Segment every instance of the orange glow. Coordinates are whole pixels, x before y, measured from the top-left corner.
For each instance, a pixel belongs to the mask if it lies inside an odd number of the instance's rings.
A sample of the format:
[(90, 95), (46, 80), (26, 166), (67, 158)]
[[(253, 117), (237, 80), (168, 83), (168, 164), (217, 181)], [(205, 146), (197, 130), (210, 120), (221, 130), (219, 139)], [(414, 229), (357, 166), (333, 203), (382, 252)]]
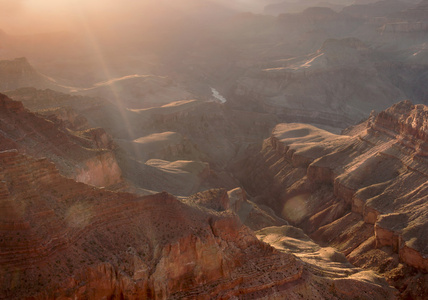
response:
[(79, 29), (82, 16), (94, 22), (104, 22), (114, 17), (114, 15), (119, 15), (124, 5), (119, 5), (118, 1), (106, 0), (64, 0), (60, 1), (46, 0), (0, 0), (0, 28), (11, 34), (28, 34), (67, 30), (74, 30)]

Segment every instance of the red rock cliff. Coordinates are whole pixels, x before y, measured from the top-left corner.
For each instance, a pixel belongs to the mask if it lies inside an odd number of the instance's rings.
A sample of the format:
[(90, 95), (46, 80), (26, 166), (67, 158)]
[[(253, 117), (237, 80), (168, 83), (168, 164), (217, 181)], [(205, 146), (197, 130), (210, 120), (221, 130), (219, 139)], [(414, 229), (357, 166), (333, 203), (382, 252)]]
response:
[[(350, 135), (334, 135), (309, 125), (297, 124), (281, 124), (276, 127), (271, 137), (264, 142), (263, 149), (253, 162), (245, 171), (249, 176), (244, 177), (246, 187), (252, 194), (261, 195), (264, 202), (289, 221), (305, 229), (315, 240), (335, 246), (347, 255), (350, 260), (358, 265), (376, 268), (388, 259), (396, 261), (381, 269), (376, 270), (394, 272), (394, 268), (400, 268), (399, 261), (422, 272), (427, 272), (428, 253), (426, 248), (428, 221), (426, 215), (428, 191), (428, 169), (427, 148), (428, 126), (428, 108), (423, 105), (414, 105), (407, 101), (403, 101), (348, 131)], [(381, 251), (375, 249), (388, 246), (392, 254), (379, 259), (376, 265), (371, 257), (381, 255)]]

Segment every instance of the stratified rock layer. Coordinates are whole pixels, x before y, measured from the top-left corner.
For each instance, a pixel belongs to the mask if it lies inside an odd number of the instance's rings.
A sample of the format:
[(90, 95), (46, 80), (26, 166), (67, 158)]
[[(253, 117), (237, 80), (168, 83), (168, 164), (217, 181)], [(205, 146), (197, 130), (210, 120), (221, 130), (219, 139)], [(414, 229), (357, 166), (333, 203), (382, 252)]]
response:
[[(1, 184), (0, 189), (0, 298), (13, 299), (76, 299), (124, 298), (129, 299), (227, 299), (235, 297), (281, 299), (285, 297), (299, 298), (303, 294), (310, 297), (339, 299), (350, 299), (355, 296), (342, 288), (340, 282), (318, 277), (303, 269), (302, 262), (290, 254), (282, 253), (257, 239), (253, 232), (241, 224), (235, 214), (225, 211), (219, 212), (196, 205), (187, 205), (166, 192), (144, 197), (126, 193), (118, 193), (95, 188), (62, 177), (52, 164), (45, 159), (34, 159), (13, 151), (2, 151), (0, 155)], [(394, 291), (388, 287), (347, 278), (348, 285), (359, 289), (367, 300), (371, 294), (380, 299), (394, 299)], [(200, 201), (210, 204), (219, 197), (214, 197), (212, 201)]]
[(121, 179), (121, 171), (112, 150), (112, 143), (103, 129), (95, 129), (80, 131), (72, 131), (65, 127), (44, 118), (40, 115), (32, 113), (25, 109), (21, 102), (14, 101), (5, 96), (0, 94), (0, 150), (8, 150), (15, 149), (22, 153), (26, 153), (39, 158), (45, 157), (55, 163), (62, 174), (78, 181), (97, 186), (107, 186), (119, 183)]
[(428, 161), (427, 157), (428, 117), (428, 107), (421, 105), (414, 105), (408, 101), (403, 101), (380, 113), (376, 116), (372, 116), (365, 122), (346, 131), (346, 135), (335, 135), (309, 125), (297, 124), (281, 124), (276, 127), (271, 137), (264, 142), (263, 149), (248, 169), (258, 170), (247, 177), (246, 186), (250, 193), (264, 195), (262, 202), (270, 206), (291, 223), (302, 227), (317, 241), (334, 246), (340, 250), (354, 263), (360, 266), (370, 267), (385, 273), (402, 291), (404, 296), (411, 292), (413, 297), (420, 297), (428, 288), (423, 282), (419, 284), (419, 288), (412, 291), (406, 290), (407, 285), (401, 280), (412, 273), (396, 272), (404, 266), (411, 266), (422, 274), (428, 271), (428, 219), (426, 214), (428, 194)]
[(2, 280), (1, 297), (19, 298), (36, 295), (51, 297), (68, 294), (83, 297), (97, 298), (123, 295), (132, 298), (174, 298), (175, 293), (185, 296), (200, 290), (217, 296), (238, 293), (253, 293), (296, 280), (301, 276), (301, 265), (292, 255), (283, 255), (258, 241), (252, 233), (229, 214), (207, 214), (196, 208), (185, 205), (167, 193), (141, 198), (131, 194), (115, 193), (97, 189), (61, 177), (54, 165), (46, 160), (31, 159), (14, 151), (0, 152), (1, 183), (1, 216), (0, 220), (1, 240), (0, 264)]

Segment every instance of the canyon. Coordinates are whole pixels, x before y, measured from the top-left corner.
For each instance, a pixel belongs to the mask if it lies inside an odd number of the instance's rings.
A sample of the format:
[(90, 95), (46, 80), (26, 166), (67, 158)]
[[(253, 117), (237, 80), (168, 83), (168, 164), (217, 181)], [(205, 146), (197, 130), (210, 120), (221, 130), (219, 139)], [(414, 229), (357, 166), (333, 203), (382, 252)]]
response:
[[(220, 204), (215, 192), (208, 195), (196, 195), (184, 202), (165, 192), (149, 196), (139, 197), (133, 194), (108, 191), (89, 186), (61, 176), (53, 163), (45, 159), (36, 159), (13, 150), (0, 151), (0, 166), (2, 171), (1, 202), (1, 279), (1, 298), (55, 298), (59, 297), (76, 298), (100, 298), (107, 297), (135, 299), (147, 298), (160, 299), (179, 299), (183, 298), (216, 299), (230, 298), (235, 296), (281, 298), (288, 294), (297, 297), (303, 293), (316, 297), (322, 297), (334, 290), (338, 297), (346, 300), (349, 296), (342, 284), (353, 285), (367, 295), (390, 298), (395, 296), (395, 291), (378, 277), (379, 284), (366, 283), (364, 276), (344, 279), (334, 279), (317, 277), (305, 268), (302, 262), (291, 254), (281, 252), (258, 240), (252, 231), (242, 224), (232, 212), (226, 210), (230, 203), (226, 192)], [(214, 202), (214, 207), (206, 209), (210, 201)]]
[(42, 117), (25, 109), (22, 103), (13, 100), (2, 94), (0, 98), (1, 132), (1, 150), (15, 149), (22, 153), (40, 158), (47, 157), (57, 165), (63, 175), (81, 182), (101, 187), (117, 184), (121, 181), (121, 171), (112, 150), (111, 140), (103, 129), (87, 129), (71, 133), (66, 127), (57, 126), (63, 122), (55, 116), (53, 121)]
[[(125, 0), (120, 6), (111, 0), (80, 3), (78, 15), (72, 1), (38, 7), (38, 18), (48, 7), (63, 17), (69, 28), (52, 27), (53, 32), (34, 33), (39, 27), (37, 22), (22, 32), (13, 32), (12, 23), (20, 19), (24, 24), (34, 8), (31, 0), (21, 3), (26, 15), (0, 1), (0, 28), (0, 58), (0, 299), (425, 299), (428, 292), (428, 215), (428, 94), (427, 1), (410, 0), (392, 1), (259, 1), (187, 0), (177, 3), (150, 0), (143, 3)], [(46, 12), (44, 22), (50, 23), (54, 18)]]
[[(258, 203), (269, 206), (293, 225), (302, 228), (316, 241), (322, 245), (330, 245), (342, 252), (354, 265), (375, 270), (382, 273), (404, 293), (413, 298), (421, 297), (426, 291), (427, 242), (426, 237), (427, 221), (425, 212), (427, 196), (427, 154), (426, 150), (427, 106), (415, 105), (408, 101), (403, 101), (382, 112), (373, 115), (367, 120), (344, 131), (342, 135), (336, 135), (310, 125), (294, 123), (276, 125), (271, 137), (265, 141), (261, 150), (255, 157), (244, 163), (247, 167), (242, 166), (244, 174), (250, 174), (244, 184), (248, 191), (259, 195)], [(406, 275), (417, 279), (405, 282)], [(413, 290), (422, 291), (420, 295), (413, 295)], [(414, 283), (420, 284), (416, 289)]]

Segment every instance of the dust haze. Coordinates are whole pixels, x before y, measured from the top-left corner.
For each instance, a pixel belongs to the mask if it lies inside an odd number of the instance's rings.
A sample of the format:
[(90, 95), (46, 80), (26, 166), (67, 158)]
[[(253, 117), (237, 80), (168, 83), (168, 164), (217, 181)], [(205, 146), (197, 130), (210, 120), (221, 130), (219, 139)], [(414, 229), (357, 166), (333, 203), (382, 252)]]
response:
[(425, 299), (428, 292), (428, 183), (428, 0), (49, 0), (0, 0), (0, 299), (87, 299), (230, 299), (235, 298), (268, 299)]
[[(168, 13), (162, 17), (162, 13), (169, 11), (179, 14), (206, 5), (217, 5), (236, 10), (249, 11), (255, 11), (261, 8), (260, 1), (247, 1), (243, 0), (231, 1), (218, 0), (216, 1), (193, 1), (189, 0), (181, 1), (167, 1), (163, 0), (159, 1), (149, 0), (140, 1), (126, 0), (120, 2), (111, 0), (92, 0), (88, 1), (80, 0), (66, 0), (62, 1), (42, 0), (0, 0), (0, 16), (3, 18), (0, 21), (0, 28), (11, 34), (31, 34), (65, 30), (78, 31), (84, 26), (89, 24), (97, 28), (104, 27), (108, 28), (114, 26), (125, 27), (129, 30), (133, 25), (137, 25), (150, 23), (151, 20), (168, 17)], [(127, 24), (131, 26), (126, 27)]]

